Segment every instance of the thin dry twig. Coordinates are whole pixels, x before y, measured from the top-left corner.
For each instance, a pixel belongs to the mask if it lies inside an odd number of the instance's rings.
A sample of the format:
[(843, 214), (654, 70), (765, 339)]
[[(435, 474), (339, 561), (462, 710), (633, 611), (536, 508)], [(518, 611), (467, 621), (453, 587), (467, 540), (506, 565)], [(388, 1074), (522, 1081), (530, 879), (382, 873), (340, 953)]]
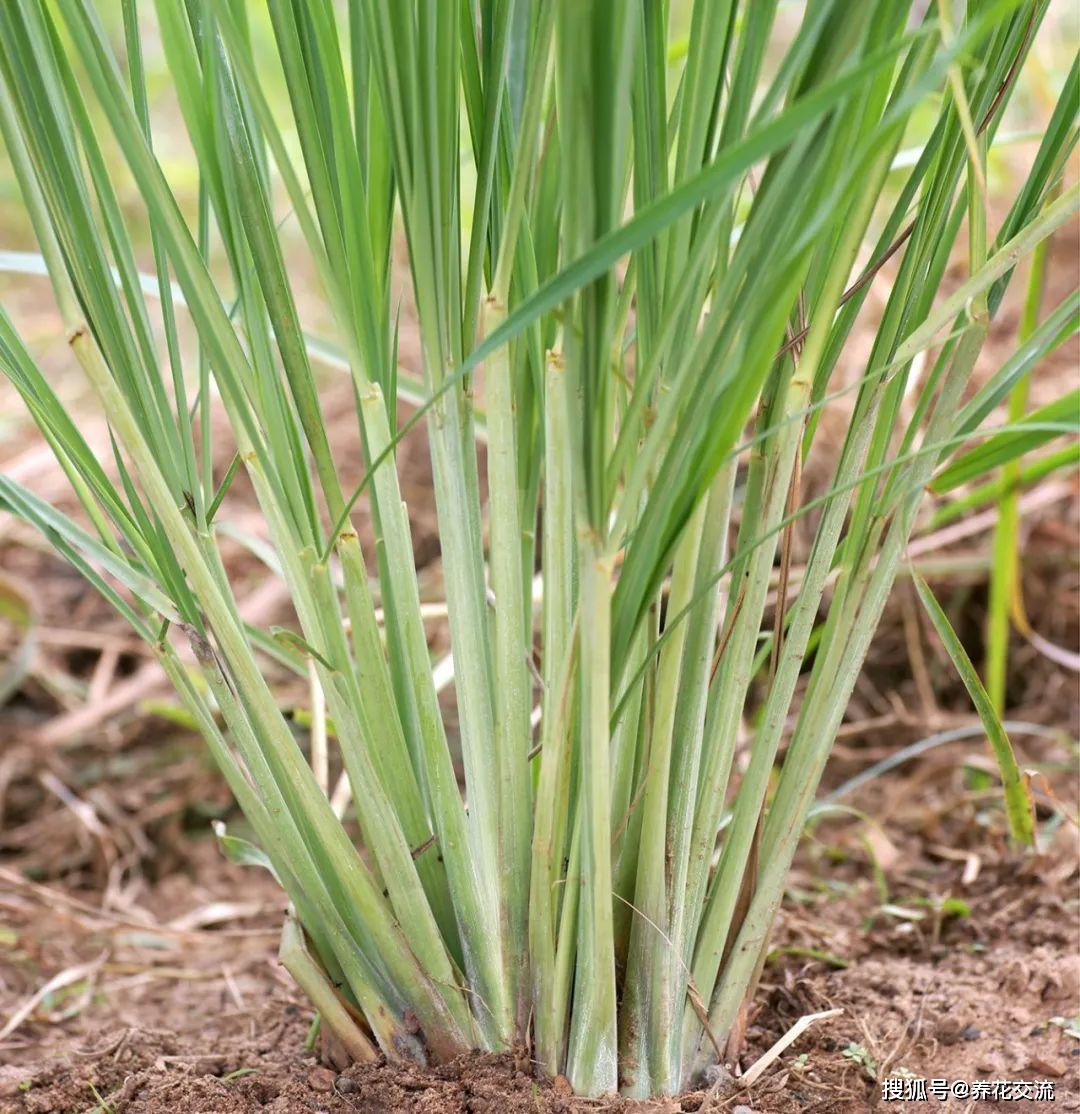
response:
[(780, 1055), (788, 1047), (811, 1026), (822, 1020), (839, 1015), (844, 1012), (842, 1008), (835, 1008), (816, 1013), (804, 1015), (767, 1051), (762, 1055), (740, 1079), (741, 1086), (747, 1088), (751, 1087)]
[(69, 967), (53, 976), (15, 1010), (7, 1022), (0, 1031), (0, 1041), (4, 1040), (20, 1027), (33, 1013), (38, 1006), (51, 994), (58, 990), (89, 978), (96, 973), (108, 957), (108, 951), (104, 951), (94, 960)]

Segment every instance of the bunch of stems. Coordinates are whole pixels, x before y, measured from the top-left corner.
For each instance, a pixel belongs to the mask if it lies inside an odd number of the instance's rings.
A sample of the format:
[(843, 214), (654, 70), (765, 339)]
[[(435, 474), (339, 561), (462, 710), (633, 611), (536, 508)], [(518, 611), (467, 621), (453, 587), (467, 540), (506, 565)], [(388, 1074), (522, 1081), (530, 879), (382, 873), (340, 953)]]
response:
[[(94, 389), (111, 434), (112, 459), (99, 461), (6, 314), (0, 315), (0, 361), (67, 474), (83, 512), (71, 518), (2, 477), (0, 503), (39, 527), (150, 644), (208, 743), (255, 835), (238, 853), (269, 865), (292, 901), (281, 957), (352, 1057), (432, 1060), (529, 1041), (540, 1066), (585, 1094), (674, 1092), (737, 1045), (800, 832), (928, 486), (958, 467), (963, 482), (1072, 427), (1063, 408), (987, 431), (987, 417), (1078, 324), (1075, 292), (1028, 326), (1015, 355), (977, 386), (971, 373), (1014, 267), (1078, 209), (1077, 187), (1054, 192), (1075, 141), (1075, 66), (1004, 222), (990, 228), (986, 159), (1048, 1), (811, 0), (796, 11), (773, 0), (400, 0), (142, 0), (8, 0), (0, 6), (0, 129), (76, 361)], [(402, 435), (426, 422), (452, 649), (456, 731), (448, 733), (433, 671), (395, 451)], [(245, 623), (219, 546), (237, 473), (248, 475), (296, 620), (286, 632)], [(144, 56), (159, 46), (199, 176), (195, 199), (174, 188), (157, 148)], [(354, 490), (345, 485), (323, 411), (315, 365), (328, 359), (351, 375), (366, 472)], [(423, 382), (399, 374), (393, 245), (405, 239)], [(310, 681), (311, 755), (267, 680), (270, 659)], [(1007, 741), (998, 748), (1014, 834), (1033, 834)], [(334, 321), (333, 341), (311, 337), (300, 319), (314, 286)], [(832, 468), (826, 492), (802, 497), (802, 463), (815, 452)], [(848, 387), (836, 383), (856, 326), (874, 338)], [(211, 431), (216, 412), (226, 415), (236, 454), (224, 470)], [(873, 324), (860, 311), (884, 263), (891, 276)], [(839, 444), (820, 416), (842, 402), (851, 412)], [(801, 579), (790, 578), (797, 531), (811, 538)], [(364, 503), (376, 541), (365, 548), (350, 516)], [(735, 761), (751, 702), (758, 702), (744, 763)], [(327, 794), (330, 742), (343, 791)], [(476, 444), (486, 439), (486, 499)], [(958, 257), (963, 280), (943, 282)]]

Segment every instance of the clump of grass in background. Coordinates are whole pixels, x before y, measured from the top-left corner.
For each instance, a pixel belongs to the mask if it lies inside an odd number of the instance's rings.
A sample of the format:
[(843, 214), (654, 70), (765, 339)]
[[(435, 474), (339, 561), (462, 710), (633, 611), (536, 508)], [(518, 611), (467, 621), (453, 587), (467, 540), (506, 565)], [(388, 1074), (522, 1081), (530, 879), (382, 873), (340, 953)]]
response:
[[(383, 2), (156, 0), (152, 15), (123, 0), (121, 42), (111, 41), (91, 0), (13, 0), (0, 6), (0, 126), (75, 355), (96, 391), (114, 438), (111, 469), (97, 461), (5, 315), (0, 318), (0, 365), (21, 393), (86, 510), (80, 525), (1, 477), (0, 500), (45, 532), (151, 645), (198, 724), (260, 843), (232, 853), (272, 866), (296, 910), (283, 935), (282, 958), (354, 1058), (435, 1058), (530, 1040), (539, 1063), (583, 1092), (671, 1093), (724, 1053), (762, 971), (771, 924), (814, 791), (930, 481), (972, 437), (994, 467), (1016, 447), (1016, 431), (982, 429), (987, 416), (1076, 325), (1077, 295), (1052, 308), (984, 387), (970, 390), (971, 371), (1014, 266), (1078, 209), (1075, 186), (1053, 195), (1076, 139), (1074, 66), (1027, 177), (999, 228), (989, 224), (985, 158), (1047, 3), (810, 0), (787, 38), (775, 32), (778, 0), (685, 3), (688, 37), (673, 46), (667, 3), (648, 0)], [(404, 232), (423, 353), (423, 406), (434, 475), (464, 779), (459, 787), (431, 668), (395, 458), (399, 388), (390, 249)], [(214, 521), (238, 468), (248, 473), (296, 613), (296, 630), (273, 633), (243, 623), (217, 544)], [(345, 489), (324, 424), (312, 361), (328, 351), (303, 331), (293, 276), (314, 270), (352, 380), (367, 469), (359, 489)], [(799, 470), (821, 437), (820, 412), (840, 393), (833, 376), (878, 267), (896, 267), (825, 494), (804, 502)], [(141, 51), (158, 33), (200, 176), (197, 212), (183, 212), (156, 157)], [(266, 654), (311, 677), (315, 775), (263, 675)], [(996, 736), (1015, 835), (1031, 840), (1031, 818), (1004, 733)], [(734, 771), (736, 739), (754, 678), (766, 686), (745, 770)], [(209, 414), (220, 405), (235, 437), (235, 465), (214, 474)], [(790, 578), (792, 527), (809, 514), (815, 532), (801, 580)], [(148, 229), (159, 303), (138, 271), (131, 229)], [(334, 739), (349, 792), (327, 798), (325, 753)], [(366, 499), (379, 543), (365, 553), (349, 516)], [(285, 248), (278, 222), (287, 211), (306, 245), (302, 267)], [(481, 500), (476, 443), (481, 418), (488, 443), (486, 503)], [(1028, 434), (1072, 429), (1057, 412), (1028, 421)], [(961, 252), (967, 273), (941, 293), (947, 263)], [(142, 205), (125, 212), (116, 190), (131, 180)], [(360, 847), (341, 823), (351, 796)], [(766, 598), (778, 565), (780, 606)]]

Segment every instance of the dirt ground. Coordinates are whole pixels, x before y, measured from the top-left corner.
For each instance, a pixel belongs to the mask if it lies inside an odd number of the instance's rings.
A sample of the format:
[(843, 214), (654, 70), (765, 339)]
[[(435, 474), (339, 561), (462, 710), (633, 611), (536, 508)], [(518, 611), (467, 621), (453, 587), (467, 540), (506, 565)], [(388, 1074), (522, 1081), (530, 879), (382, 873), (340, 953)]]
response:
[(853, 798), (855, 806), (883, 819), (879, 830), (857, 822), (818, 826), (794, 876), (740, 1064), (746, 1069), (804, 1014), (840, 1009), (796, 1040), (749, 1091), (726, 1085), (652, 1105), (570, 1099), (566, 1088), (534, 1078), (527, 1055), (474, 1058), (439, 1069), (351, 1068), (339, 1074), (305, 1049), (311, 1014), (274, 957), (282, 901), (268, 875), (224, 862), (210, 839), (185, 834), (174, 849), (175, 867), (110, 908), (98, 895), (57, 882), (36, 883), (5, 867), (0, 875), (0, 1017), (26, 1016), (0, 1043), (0, 1111), (35, 1114), (88, 1111), (230, 1114), (251, 1111), (489, 1112), (633, 1109), (786, 1112), (997, 1108), (984, 1102), (880, 1103), (881, 1080), (895, 1076), (955, 1081), (1039, 1079), (1054, 1083), (1056, 1103), (1021, 1103), (1023, 1109), (1080, 1110), (1080, 1036), (1074, 1019), (1080, 988), (1080, 946), (1076, 910), (1076, 833), (1061, 825), (1037, 856), (1007, 854), (999, 815), (992, 812), (987, 830), (972, 824), (978, 812), (955, 760), (944, 756), (920, 771), (923, 788), (914, 792), (910, 776), (883, 778)]
[[(216, 1114), (314, 1112), (694, 1111), (775, 1114), (860, 1111), (1080, 1110), (1080, 915), (1077, 826), (1076, 676), (1019, 639), (1011, 657), (1008, 718), (1030, 726), (1012, 734), (1037, 804), (1041, 843), (1033, 855), (1010, 852), (992, 761), (978, 732), (933, 749), (845, 794), (815, 821), (800, 854), (735, 1072), (675, 1100), (646, 1104), (572, 1099), (564, 1080), (544, 1081), (533, 1073), (527, 1050), (501, 1057), (475, 1057), (434, 1070), (327, 1066), (318, 1041), (308, 1042), (312, 1012), (275, 959), (284, 900), (268, 875), (223, 861), (212, 835), (211, 820), (243, 830), (220, 778), (178, 715), (153, 661), (81, 581), (20, 525), (0, 516), (0, 589), (27, 603), (35, 640), (31, 665), (0, 715), (0, 1114)], [(848, 779), (930, 734), (975, 723), (961, 686), (918, 614), (908, 582), (901, 579), (842, 728), (821, 795), (842, 790)], [(1075, 477), (1058, 477), (1023, 495), (1025, 599), (1032, 623), (1047, 641), (1072, 649), (1079, 641), (1076, 542), (1080, 506)], [(974, 660), (981, 660), (990, 518), (976, 516), (920, 535), (910, 551), (954, 618)], [(426, 599), (440, 599), (438, 551), (423, 442), (414, 438), (401, 460)], [(961, 1090), (943, 1100), (882, 1102), (882, 1083), (890, 1078), (968, 1084), (996, 1079), (1051, 1083), (1056, 1100), (980, 1100)], [(44, 496), (64, 502), (63, 485), (43, 446), (12, 421), (0, 429), (0, 466)], [(243, 545), (230, 543), (225, 556), (247, 616), (277, 622), (286, 603), (280, 587)], [(331, 437), (347, 470), (359, 467), (348, 386), (339, 382), (329, 388), (327, 413), (340, 416)], [(812, 1025), (747, 1090), (737, 1079), (805, 1015), (839, 1010)], [(1070, 344), (1035, 380), (1033, 403), (1057, 393), (1052, 376), (1076, 377), (1076, 347)], [(27, 627), (0, 619), (0, 667), (26, 644)], [(248, 493), (238, 484), (227, 509), (239, 530), (258, 524)], [(984, 361), (990, 368), (1015, 330), (1015, 310), (1006, 307)], [(88, 409), (85, 432), (93, 445), (106, 437)], [(302, 709), (305, 694), (282, 685), (281, 699)], [(0, 387), (0, 415), (14, 414), (10, 391)], [(445, 631), (431, 629), (432, 651), (445, 650)], [(47, 338), (52, 318), (44, 310), (38, 328)], [(1074, 239), (1057, 256), (1077, 258)], [(1060, 283), (1076, 283), (1071, 260)]]

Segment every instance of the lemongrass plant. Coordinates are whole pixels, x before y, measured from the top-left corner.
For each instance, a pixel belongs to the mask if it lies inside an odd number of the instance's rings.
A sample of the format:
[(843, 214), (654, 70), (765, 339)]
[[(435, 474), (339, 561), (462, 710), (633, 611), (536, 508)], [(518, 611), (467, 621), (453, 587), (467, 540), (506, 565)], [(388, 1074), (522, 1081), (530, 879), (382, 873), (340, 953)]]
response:
[[(0, 320), (0, 361), (55, 453), (85, 513), (78, 523), (4, 478), (0, 500), (42, 530), (147, 640), (196, 720), (296, 913), (283, 935), (283, 960), (352, 1056), (444, 1060), (462, 1051), (528, 1044), (543, 1071), (565, 1073), (580, 1094), (674, 1092), (735, 1046), (816, 786), (930, 481), (963, 444), (1008, 454), (1012, 432), (984, 428), (994, 408), (1077, 323), (1071, 294), (976, 391), (971, 372), (1014, 267), (1078, 208), (1075, 185), (1054, 193), (1075, 140), (1075, 67), (1004, 221), (991, 221), (986, 159), (1048, 0), (807, 0), (686, 0), (160, 0), (96, 6), (93, 0), (6, 0), (0, 7), (0, 127), (74, 356), (95, 390), (112, 437), (112, 460), (98, 461), (5, 314)], [(430, 449), (453, 662), (457, 730), (447, 731), (436, 691), (394, 450), (402, 434), (422, 418)], [(295, 611), (295, 630), (276, 636), (242, 621), (214, 526), (238, 468), (248, 474)], [(266, 679), (267, 654), (313, 678), (316, 767), (332, 739), (351, 790), (354, 841)], [(157, 155), (143, 58), (150, 39), (161, 52), (198, 172), (198, 204), (181, 204)], [(329, 356), (351, 374), (367, 471), (355, 491), (341, 481), (313, 364)], [(404, 236), (423, 359), (422, 405), (399, 425), (398, 306), (391, 293), (393, 243)], [(1032, 837), (1008, 740), (999, 750), (1014, 832)], [(314, 341), (298, 311), (298, 288), (323, 296), (336, 336)], [(830, 462), (829, 490), (807, 501), (798, 481), (808, 453)], [(234, 465), (216, 469), (210, 416), (220, 406), (233, 432)], [(874, 339), (853, 380), (836, 375), (856, 326)], [(833, 403), (851, 410), (842, 441), (829, 444), (819, 417)], [(793, 527), (814, 525), (802, 575), (792, 576)], [(349, 517), (363, 499), (378, 541), (366, 552)], [(753, 691), (762, 694), (744, 763), (735, 760)], [(1028, 434), (1072, 428), (1057, 414), (1036, 418)], [(861, 312), (883, 264), (881, 313)], [(484, 432), (487, 499), (476, 451)]]

